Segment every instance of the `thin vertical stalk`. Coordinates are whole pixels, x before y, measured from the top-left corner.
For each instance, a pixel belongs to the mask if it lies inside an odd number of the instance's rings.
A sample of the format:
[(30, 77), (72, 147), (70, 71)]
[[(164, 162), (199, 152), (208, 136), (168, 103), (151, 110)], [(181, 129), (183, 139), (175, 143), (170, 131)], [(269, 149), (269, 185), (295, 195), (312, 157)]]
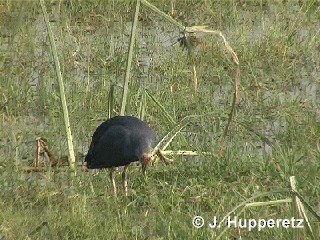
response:
[(56, 46), (54, 40), (53, 33), (50, 27), (49, 21), (45, 5), (44, 0), (40, 0), (40, 2), (44, 17), (49, 37), (50, 41), (51, 48), (54, 61), (55, 70), (57, 75), (57, 79), (59, 84), (60, 94), (64, 119), (65, 127), (66, 132), (67, 136), (68, 149), (69, 153), (70, 166), (72, 170), (75, 170), (75, 158), (71, 130), (66, 101), (65, 94), (64, 85), (61, 72), (60, 65), (57, 52)]
[(108, 98), (108, 118), (109, 120), (112, 116), (113, 111), (114, 107), (114, 94), (115, 86), (113, 85), (111, 85)]
[[(297, 196), (293, 193), (292, 194), (292, 205), (293, 215), (295, 219), (299, 219), (300, 218), (299, 213), (299, 208), (298, 204), (299, 200)], [(293, 228), (292, 227), (293, 233), (293, 240), (296, 240), (301, 239), (301, 230)], [(294, 176), (290, 176), (290, 184), (291, 188), (293, 191), (297, 191), (296, 185), (296, 181)]]
[(135, 13), (133, 23), (132, 22), (131, 36), (129, 48), (128, 56), (127, 60), (126, 73), (123, 86), (122, 102), (121, 105), (120, 115), (124, 115), (125, 113), (126, 104), (128, 92), (128, 86), (130, 78), (131, 65), (132, 61), (133, 51), (135, 39), (136, 30), (138, 19), (139, 10), (140, 6), (140, 0), (137, 0), (136, 5)]
[(141, 96), (141, 99), (139, 111), (139, 118), (142, 120), (144, 120), (145, 113), (146, 103), (146, 91), (144, 88)]
[[(308, 218), (304, 207), (302, 203), (302, 199), (301, 195), (300, 198), (297, 189), (295, 176), (290, 176), (290, 184), (292, 191), (292, 207), (295, 219), (303, 219), (305, 229), (308, 234), (312, 239), (316, 239), (316, 238), (313, 232), (310, 222)], [(302, 239), (302, 233), (301, 229), (297, 228), (293, 228), (293, 239)], [(314, 212), (312, 208), (309, 208), (310, 212), (315, 215), (318, 220), (319, 220), (319, 216)], [(306, 206), (309, 207), (307, 203), (303, 201)]]

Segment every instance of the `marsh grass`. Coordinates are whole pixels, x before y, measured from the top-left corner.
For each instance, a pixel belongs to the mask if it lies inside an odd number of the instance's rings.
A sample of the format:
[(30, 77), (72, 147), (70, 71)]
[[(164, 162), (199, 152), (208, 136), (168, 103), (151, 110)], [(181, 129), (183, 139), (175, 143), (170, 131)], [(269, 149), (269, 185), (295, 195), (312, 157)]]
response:
[[(319, 147), (320, 119), (318, 90), (319, 86), (319, 4), (315, 1), (295, 2), (241, 1), (151, 1), (157, 8), (173, 17), (184, 26), (198, 26), (207, 25), (222, 32), (241, 62), (241, 97), (237, 106), (237, 117), (230, 128), (223, 157), (217, 155), (220, 141), (223, 136), (232, 104), (236, 71), (232, 59), (228, 57), (220, 42), (205, 38), (209, 43), (208, 48), (196, 47), (198, 92), (195, 97), (192, 68), (187, 53), (175, 43), (181, 35), (179, 29), (141, 5), (127, 101), (126, 114), (137, 116), (141, 114), (141, 100), (145, 99), (144, 110), (145, 120), (155, 128), (161, 140), (177, 124), (188, 115), (199, 115), (194, 121), (187, 121), (166, 150), (190, 150), (213, 153), (196, 156), (173, 156), (174, 164), (167, 166), (157, 163), (149, 169), (147, 179), (143, 179), (140, 167), (133, 165), (130, 170), (129, 197), (123, 196), (120, 188), (118, 198), (113, 198), (107, 171), (96, 174), (79, 172), (74, 178), (68, 171), (37, 173), (25, 173), (20, 168), (33, 164), (36, 137), (47, 137), (53, 151), (59, 156), (67, 155), (67, 143), (56, 79), (53, 69), (50, 49), (39, 2), (8, 1), (0, 3), (1, 44), (0, 59), (0, 185), (0, 238), (15, 239), (215, 239), (219, 236), (229, 239), (291, 239), (294, 233), (291, 228), (268, 229), (248, 231), (240, 228), (223, 229), (197, 228), (192, 226), (193, 216), (202, 215), (208, 224), (215, 215), (221, 220), (233, 209), (252, 197), (265, 193), (269, 193), (256, 199), (257, 202), (274, 202), (293, 197), (288, 191), (272, 192), (281, 189), (290, 190), (289, 178), (296, 176), (298, 192), (315, 211), (319, 211), (320, 151)], [(122, 85), (124, 77), (134, 3), (124, 1), (100, 1), (45, 3), (55, 38), (63, 76), (75, 150), (86, 153), (92, 133), (98, 124), (109, 116), (120, 114)], [(246, 208), (236, 213), (243, 218), (265, 219), (290, 218), (294, 216), (292, 202)], [(145, 97), (140, 65), (136, 64), (151, 53), (153, 59)], [(320, 236), (318, 220), (306, 208), (306, 213), (315, 236)], [(300, 239), (312, 239), (303, 228)], [(120, 173), (116, 178), (119, 185), (121, 178)]]

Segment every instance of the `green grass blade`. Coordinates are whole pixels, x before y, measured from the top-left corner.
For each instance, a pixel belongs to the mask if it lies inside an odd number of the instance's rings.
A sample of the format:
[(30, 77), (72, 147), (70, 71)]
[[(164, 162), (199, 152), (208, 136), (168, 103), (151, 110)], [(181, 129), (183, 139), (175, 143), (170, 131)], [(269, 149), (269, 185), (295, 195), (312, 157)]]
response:
[(64, 119), (64, 120), (66, 131), (68, 147), (70, 163), (70, 166), (72, 170), (76, 170), (75, 163), (75, 156), (74, 151), (73, 142), (69, 117), (65, 94), (64, 85), (59, 62), (56, 46), (54, 40), (53, 32), (52, 31), (49, 22), (49, 20), (45, 5), (44, 0), (40, 0), (40, 2), (47, 29), (50, 41), (54, 63), (56, 73), (58, 82), (59, 83), (60, 95), (61, 100)]
[(140, 0), (137, 0), (136, 5), (134, 19), (132, 25), (131, 33), (131, 37), (130, 42), (128, 56), (127, 61), (126, 72), (123, 87), (122, 101), (121, 106), (120, 115), (124, 115), (125, 114), (126, 104), (128, 92), (128, 86), (130, 78), (131, 66), (132, 62), (133, 50), (135, 41), (136, 29), (138, 21), (139, 10), (140, 4)]

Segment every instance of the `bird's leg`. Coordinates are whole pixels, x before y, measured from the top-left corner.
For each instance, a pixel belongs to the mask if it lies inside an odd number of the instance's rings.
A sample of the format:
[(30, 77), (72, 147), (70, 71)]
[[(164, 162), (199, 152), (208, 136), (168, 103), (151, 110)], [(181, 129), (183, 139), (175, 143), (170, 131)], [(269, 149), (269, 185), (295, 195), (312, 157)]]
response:
[(159, 149), (158, 151), (157, 149), (156, 154), (159, 158), (161, 161), (162, 161), (167, 165), (171, 164), (172, 162), (168, 160), (168, 159), (164, 157), (162, 153), (161, 153)]
[(117, 193), (116, 189), (115, 176), (115, 168), (113, 167), (109, 169), (110, 173), (110, 178), (112, 183), (113, 191), (113, 192), (116, 197), (116, 191)]
[(128, 185), (127, 176), (127, 172), (129, 165), (130, 164), (126, 165), (125, 164), (124, 169), (122, 175), (123, 183), (125, 194), (125, 196), (128, 196)]

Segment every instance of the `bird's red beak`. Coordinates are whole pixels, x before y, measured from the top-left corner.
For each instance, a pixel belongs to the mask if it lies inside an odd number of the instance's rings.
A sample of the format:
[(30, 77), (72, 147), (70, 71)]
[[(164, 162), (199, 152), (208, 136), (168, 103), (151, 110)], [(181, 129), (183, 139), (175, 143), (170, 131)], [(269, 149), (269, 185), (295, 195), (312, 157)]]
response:
[(152, 162), (152, 158), (151, 160), (152, 155), (150, 154), (144, 154), (143, 159), (144, 164), (148, 166), (150, 166)]

